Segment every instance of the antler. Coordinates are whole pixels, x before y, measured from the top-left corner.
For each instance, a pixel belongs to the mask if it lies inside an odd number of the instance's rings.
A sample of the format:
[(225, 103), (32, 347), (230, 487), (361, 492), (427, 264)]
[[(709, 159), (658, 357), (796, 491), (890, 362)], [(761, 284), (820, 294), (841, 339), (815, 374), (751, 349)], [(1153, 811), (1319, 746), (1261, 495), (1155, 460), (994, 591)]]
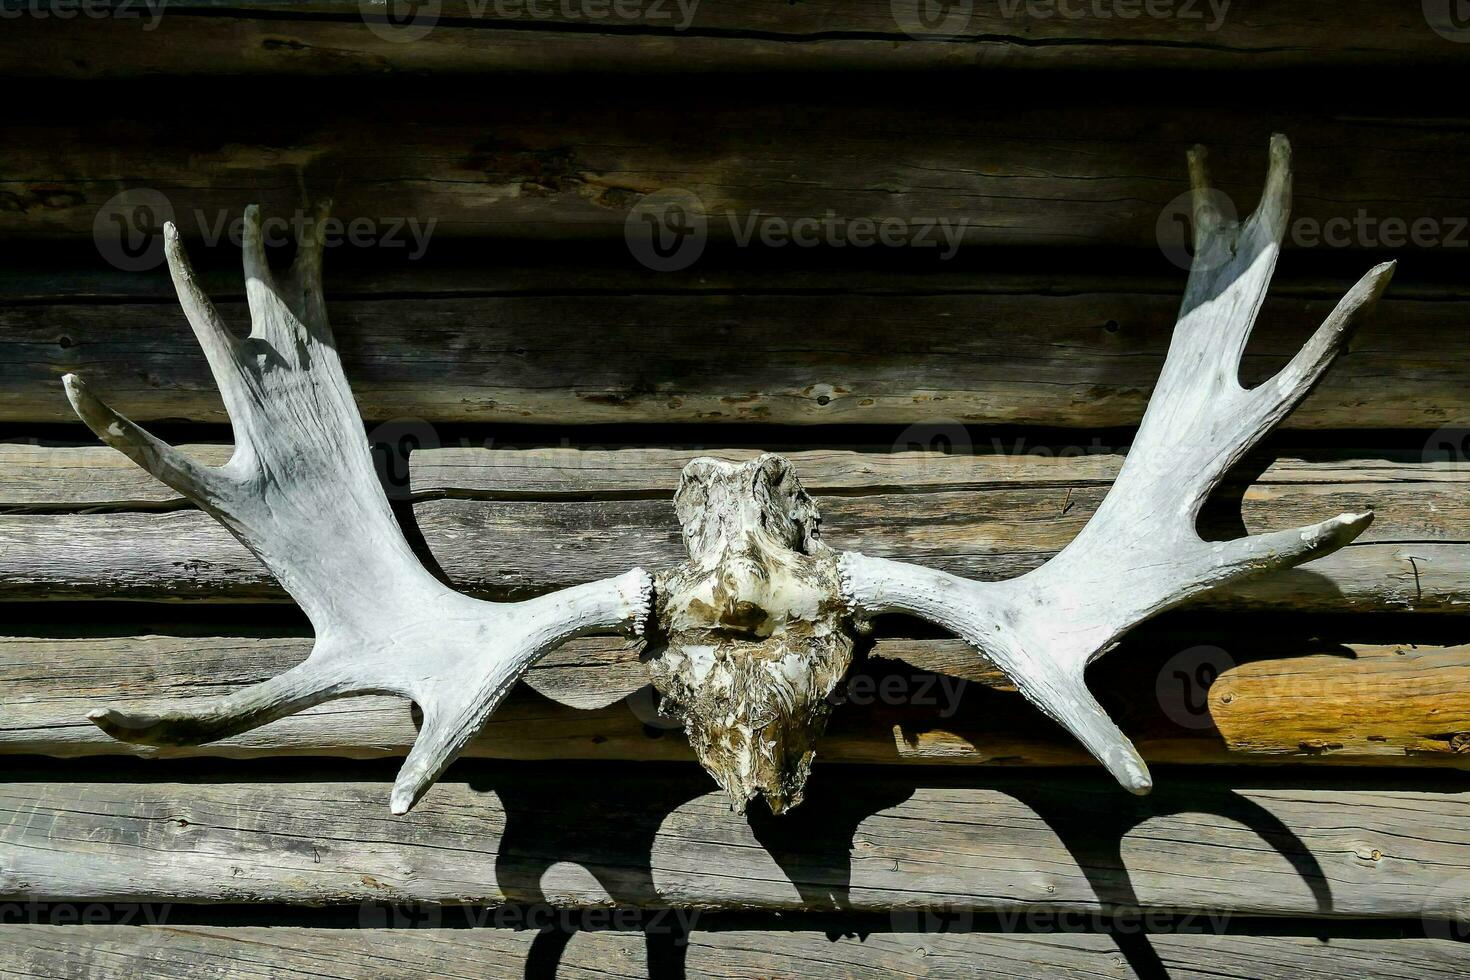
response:
[(639, 632), (649, 609), (651, 579), (641, 570), (517, 603), (488, 603), (455, 592), (425, 571), (402, 535), (374, 471), (363, 423), (341, 368), (320, 289), (325, 204), (305, 230), (289, 275), (277, 283), (266, 263), (258, 208), (247, 208), (244, 225), (244, 274), (252, 327), (247, 338), (233, 335), (197, 283), (173, 224), (165, 226), (166, 254), (179, 300), (206, 355), (232, 422), (236, 447), (230, 461), (218, 469), (199, 464), (112, 410), (70, 374), (63, 381), (76, 413), (97, 435), (221, 522), (266, 565), (312, 620), (317, 641), (305, 662), (272, 679), (231, 695), (152, 715), (100, 708), (88, 717), (115, 738), (150, 745), (196, 744), (228, 737), (332, 698), (387, 693), (412, 698), (423, 711), (423, 727), (399, 774), (390, 801), (394, 813), (406, 813), (482, 726), (521, 674), (548, 650), (574, 635), (613, 627)]
[(1312, 526), (1223, 542), (1202, 541), (1195, 527), (1202, 504), (1227, 471), (1313, 388), (1340, 349), (1359, 315), (1376, 301), (1391, 280), (1393, 262), (1376, 266), (1353, 287), (1298, 354), (1270, 380), (1248, 391), (1238, 381), (1239, 363), (1275, 267), (1291, 204), (1290, 144), (1279, 134), (1271, 141), (1270, 170), (1259, 208), (1242, 224), (1227, 220), (1215, 209), (1200, 147), (1191, 152), (1195, 255), (1180, 315), (1162, 373), (1118, 478), (1096, 513), (1075, 539), (1044, 566), (1009, 581), (977, 582), (909, 564), (848, 553), (842, 557), (843, 588), (850, 602), (867, 613), (903, 612), (929, 619), (968, 640), (1007, 674), (1025, 696), (1072, 733), (1133, 793), (1146, 793), (1152, 782), (1142, 758), (1085, 687), (1083, 669), (1133, 626), (1212, 587), (1270, 570), (1292, 567), (1346, 546), (1371, 523), (1372, 513), (1346, 514)]

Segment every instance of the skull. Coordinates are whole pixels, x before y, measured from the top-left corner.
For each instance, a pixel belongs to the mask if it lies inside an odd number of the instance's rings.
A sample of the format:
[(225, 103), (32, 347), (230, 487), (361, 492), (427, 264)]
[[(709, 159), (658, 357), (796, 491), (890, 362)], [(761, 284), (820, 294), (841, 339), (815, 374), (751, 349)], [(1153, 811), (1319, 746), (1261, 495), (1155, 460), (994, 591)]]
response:
[(689, 560), (658, 578), (656, 610), (658, 632), (647, 656), (653, 683), (663, 697), (662, 712), (679, 718), (702, 765), (726, 791), (739, 811), (759, 792), (776, 814), (800, 803), (817, 741), (832, 706), (830, 697), (852, 663), (855, 627), (840, 593), (836, 554), (819, 540), (819, 513), (786, 458), (766, 454), (740, 464), (701, 456), (685, 466), (674, 500)]

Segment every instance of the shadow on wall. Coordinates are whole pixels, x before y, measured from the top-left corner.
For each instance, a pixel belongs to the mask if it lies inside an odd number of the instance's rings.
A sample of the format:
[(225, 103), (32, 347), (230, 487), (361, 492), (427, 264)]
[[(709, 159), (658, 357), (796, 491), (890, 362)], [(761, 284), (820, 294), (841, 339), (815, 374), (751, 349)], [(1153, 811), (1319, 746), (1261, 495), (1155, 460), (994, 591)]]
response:
[[(871, 817), (906, 802), (919, 790), (990, 786), (1032, 810), (1055, 833), (1103, 905), (1100, 921), (1137, 915), (1141, 905), (1121, 852), (1128, 832), (1152, 818), (1183, 813), (1211, 814), (1253, 830), (1288, 862), (1310, 889), (1317, 915), (1331, 915), (1334, 906), (1326, 874), (1305, 843), (1270, 812), (1221, 783), (1164, 779), (1150, 797), (1134, 797), (1092, 773), (1038, 781), (1034, 773), (1017, 772), (892, 774), (855, 766), (826, 766), (815, 770), (805, 805), (779, 818), (754, 805), (746, 818), (752, 835), (796, 890), (796, 907), (821, 914), (849, 910), (853, 860), (860, 826)], [(656, 908), (678, 903), (678, 895), (661, 889), (654, 874), (656, 837), (702, 830), (699, 824), (666, 827), (672, 813), (715, 789), (706, 775), (693, 767), (655, 766), (622, 780), (599, 779), (590, 766), (550, 774), (524, 765), (461, 764), (473, 789), (496, 794), (507, 817), (496, 860), (497, 883), (510, 902), (534, 905), (555, 904), (541, 883), (554, 864), (572, 864), (585, 868), (600, 884), (615, 907)], [(649, 977), (663, 980), (684, 977), (689, 930), (685, 920), (671, 915), (646, 932)], [(527, 979), (554, 977), (577, 930), (564, 927), (541, 932), (534, 940), (524, 969)], [(1110, 932), (1133, 972), (1141, 978), (1169, 976), (1147, 933), (1120, 929)], [(963, 928), (985, 929), (986, 917), (965, 915)], [(701, 827), (713, 839), (730, 831), (709, 822)], [(1094, 805), (1106, 793), (1107, 806)], [(852, 922), (872, 920), (859, 914)]]

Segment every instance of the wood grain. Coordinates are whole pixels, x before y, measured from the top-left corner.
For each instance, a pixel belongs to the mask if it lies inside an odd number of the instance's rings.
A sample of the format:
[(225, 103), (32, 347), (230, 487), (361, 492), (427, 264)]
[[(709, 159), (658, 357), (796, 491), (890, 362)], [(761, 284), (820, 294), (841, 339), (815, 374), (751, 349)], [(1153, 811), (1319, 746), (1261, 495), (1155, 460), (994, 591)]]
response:
[[(433, 560), (459, 588), (494, 598), (524, 597), (641, 566), (657, 569), (684, 556), (671, 499), (677, 467), (703, 450), (461, 449), (416, 455), (430, 460), (412, 516)], [(0, 516), (0, 595), (7, 599), (110, 599), (218, 601), (280, 601), (284, 595), (245, 548), (202, 512), (156, 509), (169, 502), (136, 473), (123, 476), (103, 449), (59, 450), (10, 444), (0, 502), (15, 513)], [(835, 548), (918, 561), (973, 578), (1003, 578), (1034, 568), (1072, 539), (1101, 500), (1119, 461), (1113, 456), (957, 456), (940, 453), (876, 454), (819, 452), (794, 454), (799, 476), (817, 492), (826, 540)], [(1339, 458), (1321, 462), (1281, 462), (1243, 495), (1240, 516), (1251, 533), (1305, 524), (1371, 506), (1377, 520), (1357, 544), (1299, 569), (1260, 578), (1205, 597), (1219, 607), (1332, 611), (1419, 610), (1462, 613), (1470, 608), (1470, 562), (1463, 553), (1467, 469), (1457, 462), (1363, 461)], [(53, 514), (55, 500), (75, 500), (73, 510), (114, 511), (145, 497), (143, 511)], [(1228, 538), (1240, 533), (1228, 509), (1205, 528)], [(97, 491), (118, 489), (116, 503), (96, 499), (89, 461), (100, 460)]]
[[(349, 380), (366, 419), (563, 424), (647, 422), (815, 424), (1015, 423), (1096, 428), (1137, 424), (1159, 374), (1180, 300), (1182, 281), (1080, 275), (841, 273), (699, 271), (699, 275), (614, 274), (582, 266), (549, 278), (545, 268), (362, 268), (338, 264), (336, 253), (328, 259), (329, 306)], [(74, 422), (58, 378), (74, 372), (136, 420), (225, 421), (224, 410), (197, 345), (162, 273), (92, 275), (75, 265), (64, 273), (40, 269), (0, 276), (0, 293), (15, 300), (0, 309), (0, 422)], [(1420, 428), (1470, 425), (1462, 289), (1396, 284), (1316, 390), (1284, 423), (1290, 428)], [(1286, 363), (1364, 267), (1347, 263), (1341, 280), (1285, 280), (1271, 296), (1243, 363), (1243, 377), (1257, 383)], [(228, 322), (247, 323), (234, 253), (226, 269), (207, 278)]]
[[(1091, 671), (1090, 681), (1150, 762), (1173, 764), (1278, 764), (1470, 767), (1470, 647), (1326, 642), (1291, 634), (1268, 640), (1247, 624), (1236, 633), (1144, 633), (1102, 659)], [(158, 749), (115, 741), (84, 719), (88, 709), (104, 704), (147, 710), (183, 700), (227, 694), (280, 673), (304, 659), (311, 642), (304, 634), (230, 626), (183, 628), (165, 625), (150, 633), (50, 625), (45, 632), (13, 624), (0, 639), (0, 753), (58, 756), (135, 755), (148, 757), (399, 756), (417, 734), (409, 702), (386, 697), (339, 700), (210, 745)], [(1092, 760), (1069, 736), (1020, 698), (1003, 675), (961, 641), (883, 636), (841, 689), (832, 720), (818, 746), (818, 762), (952, 765), (1092, 765)], [(638, 647), (616, 638), (589, 638), (571, 642), (536, 664), (467, 752), (472, 756), (518, 759), (689, 760), (693, 756), (682, 734), (657, 715)]]
[(894, 913), (930, 907), (1000, 911), (1028, 908), (1205, 910), (1236, 915), (1417, 918), (1454, 916), (1463, 910), (1465, 877), (1470, 873), (1470, 809), (1463, 781), (1412, 788), (1355, 775), (1348, 784), (1295, 785), (1172, 774), (1149, 797), (1135, 798), (1095, 777), (921, 773), (818, 770), (805, 806), (782, 818), (736, 815), (694, 767), (459, 765), (405, 818), (388, 815), (386, 782), (356, 777), (340, 762), (329, 779), (283, 772), (143, 777), (118, 768), (76, 780), (15, 770), (0, 789), (0, 895), (11, 900), (230, 902), (305, 904), (420, 901), (729, 909), (759, 908)]
[[(770, 99), (742, 86), (675, 85), (651, 102), (604, 104), (575, 81), (536, 90), (536, 97), (448, 100), (392, 82), (369, 96), (357, 85), (303, 99), (295, 86), (262, 87), (251, 102), (270, 110), (216, 111), (237, 88), (199, 84), (173, 88), (163, 101), (147, 86), (100, 100), (76, 99), (66, 114), (22, 103), (10, 114), (0, 147), (0, 199), (8, 235), (100, 243), (120, 261), (124, 230), (156, 229), (170, 210), (186, 239), (214, 238), (253, 201), (270, 217), (291, 218), (306, 196), (334, 198), (334, 214), (359, 238), (400, 255), (419, 253), (406, 220), (431, 229), (426, 246), (462, 237), (522, 242), (595, 242), (624, 257), (631, 213), (635, 236), (652, 227), (632, 212), (647, 194), (674, 187), (697, 196), (710, 248), (739, 245), (798, 261), (801, 245), (766, 246), (746, 233), (758, 219), (834, 221), (898, 219), (905, 242), (925, 224), (931, 245), (859, 247), (843, 230), (841, 248), (915, 255), (937, 270), (947, 265), (938, 221), (949, 221), (962, 250), (983, 246), (1130, 247), (1145, 250), (1160, 269), (1160, 224), (1172, 235), (1184, 226), (1188, 147), (1212, 143), (1214, 179), (1244, 215), (1259, 195), (1271, 133), (1288, 134), (1295, 148), (1294, 222), (1344, 221), (1342, 250), (1383, 249), (1387, 218), (1400, 219), (1398, 251), (1458, 255), (1466, 244), (1470, 194), (1452, 162), (1470, 151), (1458, 104), (1425, 104), (1409, 117), (1380, 89), (1353, 96), (1334, 86), (1331, 107), (1275, 85), (1272, 99), (1243, 99), (1227, 86), (1152, 87), (1148, 103), (1120, 106), (1116, 86), (1055, 83), (1032, 99), (976, 99), (969, 85), (931, 86), (919, 115), (909, 98), (855, 83), (792, 99), (789, 87)], [(120, 191), (163, 194), (150, 222)], [(1336, 251), (1320, 234), (1315, 246), (1293, 231), (1288, 241), (1304, 250)], [(1408, 228), (1422, 218), (1434, 224), (1411, 248)]]
[[(699, 930), (700, 918), (693, 915), (694, 930), (676, 956), (687, 977), (714, 980), (816, 976), (846, 980), (886, 980), (896, 976), (970, 980), (981, 963), (1010, 977), (1044, 980), (1101, 976), (1130, 980), (1157, 976), (1144, 965), (1157, 961), (1174, 980), (1323, 980), (1344, 975), (1412, 980), (1454, 980), (1470, 969), (1467, 945), (1444, 939), (1379, 936), (1214, 935), (1189, 932), (1196, 922), (1186, 916), (1181, 932), (1119, 938), (1089, 933), (834, 933), (793, 928)], [(550, 962), (541, 950), (556, 948), (556, 977), (596, 980), (647, 978), (653, 958), (675, 947), (676, 937), (612, 931), (584, 931), (562, 944), (534, 929), (421, 927), (382, 929), (184, 925), (157, 926), (64, 926), (0, 925), (0, 952), (9, 975), (17, 978), (108, 977), (118, 980), (185, 980), (218, 975), (265, 980), (317, 977), (478, 978), (482, 980), (522, 980), (530, 963)], [(450, 909), (447, 920), (496, 921), (496, 912), (468, 910), (463, 918)], [(1134, 965), (1123, 954), (1140, 948), (1148, 952)], [(631, 921), (651, 921), (658, 912), (622, 916)]]
[(380, 33), (367, 29), (357, 0), (312, 0), (306, 3), (170, 0), (166, 15), (153, 22), (142, 4), (120, 5), (134, 16), (63, 21), (29, 18), (10, 23), (0, 39), (0, 61), (9, 75), (103, 79), (174, 74), (368, 75), (422, 73), (611, 71), (616, 72), (1143, 68), (1255, 70), (1303, 66), (1406, 67), (1457, 62), (1463, 52), (1433, 31), (1416, 8), (1395, 9), (1369, 0), (1329, 3), (1235, 0), (1218, 17), (1206, 3), (1170, 5), (1169, 16), (1140, 17), (1124, 5), (1103, 5), (1101, 15), (1089, 15), (1090, 4), (1059, 10), (1056, 5), (977, 5), (940, 36), (909, 36), (894, 11), (910, 16), (903, 5), (874, 0), (790, 4), (774, 0), (695, 5), (687, 16), (675, 2), (622, 5), (493, 3), (455, 0), (443, 4), (433, 30), (422, 37), (380, 26)]

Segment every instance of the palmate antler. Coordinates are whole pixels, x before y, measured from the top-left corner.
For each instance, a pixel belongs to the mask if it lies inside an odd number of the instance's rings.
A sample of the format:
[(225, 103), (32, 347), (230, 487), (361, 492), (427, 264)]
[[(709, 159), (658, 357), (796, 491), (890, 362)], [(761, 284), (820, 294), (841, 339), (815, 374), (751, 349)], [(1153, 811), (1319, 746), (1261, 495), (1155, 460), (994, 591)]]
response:
[(1200, 147), (1189, 155), (1194, 194), (1195, 256), (1179, 318), (1162, 373), (1121, 472), (1099, 509), (1078, 536), (1044, 566), (1012, 580), (979, 583), (914, 565), (847, 552), (840, 561), (844, 592), (865, 613), (903, 612), (927, 619), (964, 637), (1006, 673), (1026, 697), (1079, 738), (1125, 787), (1139, 794), (1151, 789), (1150, 775), (1138, 752), (1100, 707), (1084, 684), (1084, 668), (1132, 627), (1202, 591), (1250, 575), (1300, 564), (1347, 545), (1371, 523), (1372, 513), (1347, 514), (1304, 528), (1221, 542), (1203, 541), (1195, 529), (1200, 508), (1226, 472), (1311, 390), (1339, 351), (1358, 316), (1382, 294), (1392, 275), (1393, 263), (1376, 266), (1351, 289), (1300, 352), (1274, 377), (1249, 391), (1238, 383), (1239, 362), (1267, 291), (1287, 224), (1291, 191), (1290, 146), (1279, 134), (1272, 139), (1268, 180), (1258, 209), (1243, 224), (1227, 221), (1213, 208)]
[(251, 331), (244, 339), (230, 332), (198, 285), (172, 224), (166, 227), (166, 254), (179, 300), (207, 358), (232, 421), (236, 447), (230, 462), (215, 469), (193, 461), (103, 404), (75, 375), (63, 379), (74, 410), (97, 435), (221, 522), (265, 564), (311, 619), (317, 638), (309, 657), (295, 668), (246, 690), (156, 714), (135, 714), (104, 707), (88, 717), (121, 740), (152, 745), (195, 744), (221, 739), (336, 697), (386, 693), (412, 698), (423, 710), (423, 727), (397, 778), (391, 801), (393, 813), (406, 813), (471, 739), (530, 664), (563, 640), (586, 632), (614, 628), (638, 632), (649, 612), (651, 580), (641, 569), (522, 602), (501, 604), (472, 599), (441, 584), (423, 568), (403, 537), (376, 476), (363, 423), (345, 378), (326, 315), (321, 285), (323, 206), (305, 231), (290, 273), (278, 283), (266, 264), (258, 209), (245, 213), (243, 252)]
[[(906, 563), (845, 552), (831, 575), (828, 550), (815, 546), (817, 513), (787, 465), (764, 458), (744, 466), (691, 462), (685, 478), (717, 475), (724, 490), (681, 516), (692, 561), (664, 579), (658, 619), (668, 649), (654, 656), (654, 680), (681, 705), (701, 758), (742, 807), (753, 791), (768, 792), (775, 810), (796, 803), (835, 686), (857, 625), (845, 612), (917, 614), (960, 634), (1010, 676), (1022, 693), (1079, 738), (1130, 791), (1145, 792), (1152, 786), (1145, 763), (1084, 685), (1084, 668), (1136, 624), (1209, 588), (1252, 574), (1299, 564), (1347, 545), (1371, 523), (1372, 513), (1344, 515), (1303, 529), (1208, 543), (1195, 530), (1200, 509), (1219, 480), (1321, 379), (1357, 317), (1387, 288), (1393, 265), (1376, 266), (1352, 289), (1300, 352), (1270, 380), (1248, 391), (1238, 383), (1239, 363), (1274, 270), (1290, 207), (1290, 149), (1278, 135), (1261, 204), (1244, 224), (1229, 222), (1213, 208), (1200, 149), (1192, 154), (1196, 254), (1179, 320), (1160, 379), (1118, 480), (1079, 536), (1043, 567), (1009, 581), (976, 582)], [(309, 615), (318, 636), (309, 659), (289, 672), (233, 695), (150, 716), (102, 708), (88, 716), (114, 737), (144, 744), (193, 744), (227, 737), (331, 698), (381, 692), (410, 697), (421, 706), (425, 721), (391, 794), (394, 813), (405, 813), (476, 733), (526, 668), (554, 645), (583, 632), (617, 627), (639, 632), (650, 611), (652, 580), (642, 570), (515, 604), (486, 603), (454, 592), (424, 571), (402, 536), (374, 473), (364, 432), (327, 325), (320, 281), (322, 211), (310, 226), (289, 276), (278, 285), (265, 263), (258, 211), (246, 212), (244, 258), (252, 331), (245, 339), (231, 334), (195, 282), (172, 225), (166, 228), (166, 253), (181, 303), (210, 363), (235, 429), (236, 453), (217, 470), (194, 462), (109, 409), (71, 375), (64, 380), (75, 410), (100, 437), (213, 515), (261, 559)], [(830, 637), (841, 657), (822, 656), (812, 637)], [(783, 534), (800, 510), (805, 535)], [(799, 571), (795, 584), (773, 570)]]

